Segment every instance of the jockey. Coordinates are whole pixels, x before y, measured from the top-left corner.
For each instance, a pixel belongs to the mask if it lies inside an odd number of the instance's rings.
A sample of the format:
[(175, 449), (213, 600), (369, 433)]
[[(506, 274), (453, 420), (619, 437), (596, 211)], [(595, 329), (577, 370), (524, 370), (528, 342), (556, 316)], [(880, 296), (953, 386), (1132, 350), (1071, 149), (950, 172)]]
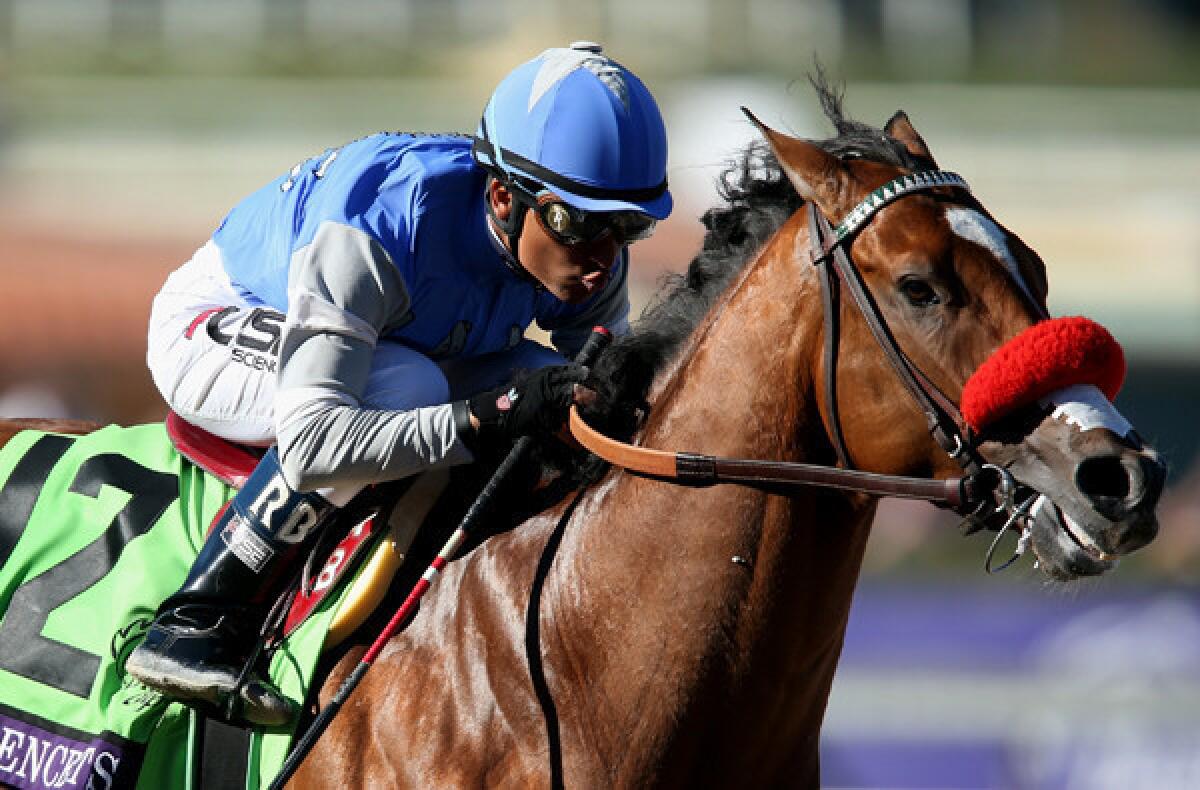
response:
[[(367, 484), (409, 476), (431, 467), (470, 463), (480, 442), (554, 430), (561, 425), (583, 371), (567, 362), (598, 323), (619, 333), (628, 327), (628, 244), (648, 236), (673, 207), (666, 181), (666, 135), (659, 109), (643, 82), (594, 44), (582, 42), (544, 52), (506, 76), (486, 105), (476, 136), (379, 133), (302, 162), (236, 206), (191, 260), (171, 275), (153, 303), (147, 364), (169, 407), (190, 422), (230, 440), (270, 447), (250, 479), (217, 519), (182, 587), (162, 604), (145, 638), (126, 663), (131, 676), (170, 697), (264, 727), (287, 724), (296, 706), (261, 677), (237, 684), (269, 608), (293, 575), (315, 532)], [(550, 332), (556, 352), (523, 337), (533, 320)]]

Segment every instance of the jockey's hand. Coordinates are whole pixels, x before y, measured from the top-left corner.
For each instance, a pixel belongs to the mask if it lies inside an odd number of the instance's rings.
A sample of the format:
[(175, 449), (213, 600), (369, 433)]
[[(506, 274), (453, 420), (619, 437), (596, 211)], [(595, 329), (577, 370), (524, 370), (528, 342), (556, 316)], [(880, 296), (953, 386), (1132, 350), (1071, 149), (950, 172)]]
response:
[(470, 413), (479, 421), (479, 437), (483, 438), (490, 434), (512, 440), (525, 435), (546, 436), (555, 434), (566, 420), (570, 406), (575, 400), (577, 385), (587, 376), (587, 368), (574, 364), (546, 367), (521, 376), (508, 386), (476, 395), (469, 400)]

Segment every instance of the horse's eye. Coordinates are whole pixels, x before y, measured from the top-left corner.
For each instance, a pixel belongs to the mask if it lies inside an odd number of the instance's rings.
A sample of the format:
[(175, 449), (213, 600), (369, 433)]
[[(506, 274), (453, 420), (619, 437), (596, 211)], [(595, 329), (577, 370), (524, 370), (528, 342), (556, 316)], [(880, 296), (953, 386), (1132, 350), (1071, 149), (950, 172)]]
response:
[(940, 303), (940, 299), (937, 293), (930, 284), (923, 280), (915, 277), (908, 277), (901, 281), (900, 290), (912, 305), (919, 307), (925, 307)]

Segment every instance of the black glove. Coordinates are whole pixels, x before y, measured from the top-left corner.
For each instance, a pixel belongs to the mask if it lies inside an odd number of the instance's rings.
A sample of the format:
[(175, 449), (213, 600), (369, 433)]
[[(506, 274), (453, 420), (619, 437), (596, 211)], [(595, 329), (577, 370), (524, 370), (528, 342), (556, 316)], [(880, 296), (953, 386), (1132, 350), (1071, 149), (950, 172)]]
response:
[(563, 425), (574, 398), (574, 386), (586, 377), (587, 369), (577, 364), (546, 367), (518, 377), (508, 386), (475, 395), (467, 401), (470, 412), (480, 423), (479, 438), (485, 440), (491, 436), (512, 440), (525, 435), (552, 435)]

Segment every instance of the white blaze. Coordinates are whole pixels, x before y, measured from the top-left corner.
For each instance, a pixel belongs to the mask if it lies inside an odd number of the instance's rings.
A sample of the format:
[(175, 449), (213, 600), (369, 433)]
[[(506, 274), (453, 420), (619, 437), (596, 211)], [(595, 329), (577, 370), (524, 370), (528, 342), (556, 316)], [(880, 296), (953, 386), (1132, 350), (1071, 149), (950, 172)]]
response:
[(1035, 297), (1021, 274), (1020, 268), (1008, 245), (1006, 233), (989, 218), (974, 209), (959, 207), (951, 207), (946, 210), (946, 217), (952, 231), (962, 238), (982, 246), (1003, 264), (1032, 303), (1037, 304)]

